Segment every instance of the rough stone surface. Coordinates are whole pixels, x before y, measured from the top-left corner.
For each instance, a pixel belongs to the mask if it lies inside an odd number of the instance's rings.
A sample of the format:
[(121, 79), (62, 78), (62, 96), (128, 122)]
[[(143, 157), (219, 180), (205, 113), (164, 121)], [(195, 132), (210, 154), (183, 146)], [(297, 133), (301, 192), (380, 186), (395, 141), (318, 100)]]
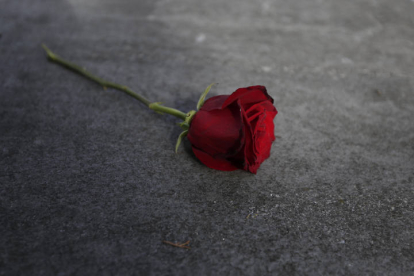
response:
[[(99, 1), (69, 0), (2, 0), (0, 7), (0, 275), (266, 275), (270, 274), (325, 275), (412, 275), (414, 268), (414, 1), (406, 0), (299, 0), (295, 1), (245, 0), (210, 1), (176, 0), (105, 0)], [(176, 155), (173, 147), (180, 131), (175, 118), (156, 114), (121, 92), (101, 87), (48, 61), (39, 45), (43, 42), (59, 54), (101, 76), (129, 86), (152, 100), (186, 111), (194, 109), (200, 93), (212, 82), (219, 82), (210, 95), (229, 94), (239, 87), (260, 84), (267, 87), (279, 112), (275, 121), (277, 138), (270, 156), (255, 175), (242, 171), (222, 172), (209, 169), (196, 160), (187, 141)], [(163, 240), (174, 242), (190, 241), (190, 251), (163, 244)]]

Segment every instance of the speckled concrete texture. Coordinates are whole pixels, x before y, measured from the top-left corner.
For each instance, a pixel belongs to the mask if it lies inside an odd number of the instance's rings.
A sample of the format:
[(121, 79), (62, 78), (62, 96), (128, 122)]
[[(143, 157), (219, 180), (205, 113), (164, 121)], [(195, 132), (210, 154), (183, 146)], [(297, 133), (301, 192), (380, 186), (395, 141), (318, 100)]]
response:
[[(413, 275), (414, 268), (414, 1), (406, 0), (300, 0), (294, 1), (202, 0), (89, 0), (5, 0), (0, 6), (0, 275), (390, 275)], [(176, 155), (173, 148), (180, 131), (176, 118), (153, 113), (143, 105), (121, 92), (101, 87), (48, 61), (40, 45), (45, 42), (53, 51), (103, 77), (126, 85), (150, 99), (184, 111), (194, 109), (200, 94), (212, 82), (221, 83), (212, 89), (211, 95), (228, 94), (240, 87), (259, 84), (267, 87), (279, 112), (275, 120), (275, 140), (270, 158), (264, 162), (256, 175), (242, 171), (224, 172), (208, 169), (195, 158), (187, 140)], [(190, 240), (190, 250), (164, 245), (163, 240), (182, 243)]]

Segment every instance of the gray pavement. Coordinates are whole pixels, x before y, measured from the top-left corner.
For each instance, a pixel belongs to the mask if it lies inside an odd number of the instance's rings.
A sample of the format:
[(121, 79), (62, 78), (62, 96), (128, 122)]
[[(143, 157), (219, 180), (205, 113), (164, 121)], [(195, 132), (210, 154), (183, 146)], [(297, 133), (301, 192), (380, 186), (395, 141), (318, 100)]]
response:
[[(224, 1), (156, 0), (100, 0), (2, 0), (0, 9), (0, 275), (390, 275), (413, 275), (414, 271), (414, 0), (361, 0), (341, 1), (327, 0), (267, 1), (230, 0)], [(176, 155), (173, 150), (180, 130), (174, 117), (156, 114), (121, 92), (101, 87), (47, 61), (40, 45), (45, 42), (53, 51), (101, 76), (128, 86), (150, 99), (184, 111), (194, 109), (200, 93), (212, 82), (219, 82), (210, 95), (229, 94), (239, 87), (265, 84), (279, 112), (275, 120), (275, 140), (270, 158), (264, 162), (256, 175), (242, 171), (224, 172), (208, 169), (195, 158), (187, 140)], [(163, 240), (182, 243), (189, 240), (190, 250), (164, 245)]]

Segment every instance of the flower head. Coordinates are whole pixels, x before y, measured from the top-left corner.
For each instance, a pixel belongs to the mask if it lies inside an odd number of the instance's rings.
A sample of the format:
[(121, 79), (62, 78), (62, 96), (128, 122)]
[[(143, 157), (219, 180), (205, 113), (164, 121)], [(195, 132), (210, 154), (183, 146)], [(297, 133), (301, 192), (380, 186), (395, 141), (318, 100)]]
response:
[(272, 143), (275, 139), (274, 132), (274, 125), (273, 120), (277, 113), (277, 111), (273, 104), (273, 100), (268, 94), (264, 86), (250, 86), (252, 87), (240, 88), (230, 95), (222, 95), (209, 98), (194, 116), (191, 121), (187, 137), (192, 145), (193, 152), (200, 161), (207, 166), (214, 169), (228, 171), (241, 169), (256, 173), (262, 162), (269, 157)]

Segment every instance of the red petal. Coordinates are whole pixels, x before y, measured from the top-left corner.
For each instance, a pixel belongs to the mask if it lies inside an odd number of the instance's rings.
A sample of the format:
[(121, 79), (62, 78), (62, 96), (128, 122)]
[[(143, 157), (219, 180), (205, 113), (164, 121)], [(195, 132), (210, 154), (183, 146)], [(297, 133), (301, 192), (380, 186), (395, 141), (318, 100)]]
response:
[(239, 107), (237, 105), (224, 109), (214, 109), (210, 111), (205, 111), (203, 107), (194, 117), (191, 123), (188, 135), (187, 137), (191, 144), (197, 148), (216, 158), (219, 157), (227, 157), (235, 155), (240, 149), (244, 141), (243, 126)]
[[(244, 152), (244, 170), (249, 170), (250, 165), (255, 163), (255, 156), (253, 152), (253, 142), (254, 144), (253, 135), (253, 131), (247, 116), (244, 109), (241, 108), (242, 117), (243, 123), (243, 131), (245, 135)], [(240, 100), (237, 100), (238, 104), (240, 105)]]
[(218, 170), (227, 171), (233, 171), (239, 169), (231, 163), (231, 162), (225, 159), (218, 158), (214, 158), (208, 154), (203, 151), (200, 150), (193, 146), (192, 148), (195, 155), (203, 164), (210, 168)]
[(260, 120), (257, 125), (255, 132), (255, 143), (256, 161), (260, 164), (266, 159), (270, 156), (271, 144), (275, 140), (273, 119), (275, 114), (270, 112), (266, 112)]
[(222, 107), (223, 108), (224, 108), (229, 105), (235, 101), (240, 100), (241, 105), (243, 106), (252, 104), (264, 101), (269, 101), (273, 104), (273, 100), (272, 98), (267, 92), (266, 88), (263, 86), (250, 86), (252, 87), (240, 88), (238, 89), (229, 96), (224, 103)]
[(215, 96), (210, 98), (206, 100), (201, 108), (201, 110), (208, 111), (216, 109), (221, 109), (222, 106), (225, 101), (229, 96), (230, 95), (218, 95), (220, 96)]
[(273, 105), (269, 102), (263, 102), (250, 107), (246, 113), (242, 108), (242, 116), (244, 124), (245, 137), (245, 146), (244, 150), (245, 162), (244, 169), (254, 173), (256, 173), (262, 162), (270, 156), (271, 144), (275, 140), (274, 133), (274, 125), (273, 120), (277, 113), (277, 111)]

